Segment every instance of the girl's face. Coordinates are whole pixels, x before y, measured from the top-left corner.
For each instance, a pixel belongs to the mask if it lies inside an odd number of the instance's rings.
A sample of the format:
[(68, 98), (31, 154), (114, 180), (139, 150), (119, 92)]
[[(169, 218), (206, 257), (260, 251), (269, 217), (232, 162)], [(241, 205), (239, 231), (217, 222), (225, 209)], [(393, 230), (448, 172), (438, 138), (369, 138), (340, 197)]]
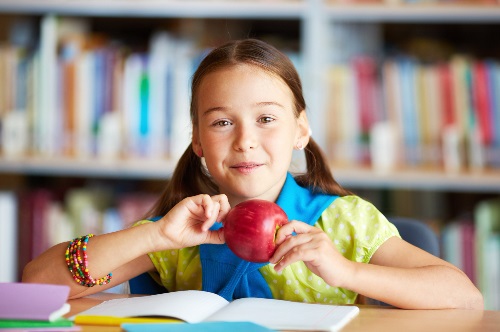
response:
[(276, 200), (284, 183), (291, 160), (293, 150), (299, 141), (303, 147), (307, 145), (309, 138), (308, 134), (309, 128), (305, 111), (301, 112), (297, 119), (294, 114), (294, 101), (292, 92), (281, 79), (255, 66), (249, 65), (236, 65), (209, 73), (202, 81), (197, 96), (197, 114), (198, 124), (193, 131), (193, 150), (199, 155), (203, 152), (208, 170), (219, 187), (221, 192), (227, 195), (231, 206), (248, 199), (258, 198), (272, 201)]

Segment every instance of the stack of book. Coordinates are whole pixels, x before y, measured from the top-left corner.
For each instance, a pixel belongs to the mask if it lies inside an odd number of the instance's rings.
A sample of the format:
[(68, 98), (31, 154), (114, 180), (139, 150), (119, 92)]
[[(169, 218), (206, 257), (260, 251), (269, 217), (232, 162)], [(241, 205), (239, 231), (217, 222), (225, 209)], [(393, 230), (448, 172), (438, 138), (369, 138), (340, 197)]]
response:
[(0, 283), (0, 293), (2, 296), (0, 299), (0, 329), (19, 329), (24, 331), (49, 329), (52, 331), (78, 331), (80, 327), (74, 326), (73, 322), (62, 316), (69, 312), (70, 307), (67, 301), (69, 293), (69, 287), (60, 285), (35, 284), (17, 283)]

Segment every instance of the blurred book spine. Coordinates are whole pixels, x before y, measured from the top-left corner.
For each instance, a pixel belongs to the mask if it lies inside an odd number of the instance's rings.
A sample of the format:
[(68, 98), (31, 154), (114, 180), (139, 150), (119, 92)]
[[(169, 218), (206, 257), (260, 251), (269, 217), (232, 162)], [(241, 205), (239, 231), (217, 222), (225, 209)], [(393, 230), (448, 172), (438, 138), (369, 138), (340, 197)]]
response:
[(476, 230), (475, 235), (475, 256), (477, 264), (478, 285), (483, 294), (486, 309), (495, 310), (500, 310), (500, 288), (499, 288), (500, 272), (500, 199), (496, 198), (480, 202), (475, 209), (474, 214)]
[(476, 206), (472, 214), (461, 216), (449, 222), (441, 231), (441, 235), (443, 258), (456, 266), (466, 273), (469, 278), (476, 284), (482, 293), (484, 298), (485, 309), (490, 310), (500, 310), (500, 290), (499, 286), (500, 274), (500, 199), (497, 198), (480, 201)]
[(26, 189), (20, 192), (0, 191), (0, 212), (2, 216), (0, 223), (0, 263), (2, 267), (0, 271), (0, 282), (15, 282), (21, 280), (22, 272), (27, 263), (32, 260), (51, 247), (59, 243), (68, 241), (79, 236), (92, 233), (97, 235), (117, 231), (128, 227), (136, 221), (143, 219), (152, 207), (158, 196), (147, 192), (135, 191), (122, 192), (98, 186), (68, 188), (60, 192), (37, 188)]
[(0, 225), (0, 282), (14, 282), (17, 280), (18, 252), (17, 242), (18, 234), (18, 216), (17, 200), (13, 192), (4, 191), (0, 191), (0, 216), (1, 214)]
[[(23, 48), (7, 43), (0, 48), (0, 77), (3, 82), (9, 82), (0, 93), (0, 128), (6, 123), (0, 142), (0, 157), (14, 159), (33, 157), (115, 160), (133, 159), (158, 160), (177, 160), (190, 144), (191, 126), (189, 113), (190, 103), (190, 79), (197, 65), (206, 51), (195, 38), (189, 39), (174, 36), (165, 31), (154, 32), (143, 46), (131, 45), (107, 35), (93, 31), (89, 20), (81, 18), (60, 17), (49, 15), (41, 19), (40, 32), (37, 43)], [(300, 54), (290, 52), (290, 57), (300, 64)]]
[[(330, 95), (326, 121), (326, 125), (329, 129), (329, 145), (327, 150), (331, 159), (337, 164), (358, 165), (370, 165), (373, 156), (366, 157), (366, 146), (371, 142), (370, 131), (377, 123), (389, 123), (399, 138), (397, 142), (398, 156), (393, 167), (433, 167), (452, 172), (467, 169), (477, 171), (488, 169), (500, 169), (500, 133), (495, 126), (500, 118), (499, 85), (500, 62), (496, 60), (473, 59), (456, 54), (449, 62), (439, 63), (423, 63), (410, 56), (400, 56), (386, 59), (377, 64), (376, 58), (370, 58), (355, 56), (346, 62), (332, 64), (328, 73), (328, 80)], [(359, 62), (370, 63), (371, 69), (365, 71), (364, 75), (359, 74)], [(376, 149), (373, 153), (383, 153)], [(459, 156), (449, 156), (454, 152)]]

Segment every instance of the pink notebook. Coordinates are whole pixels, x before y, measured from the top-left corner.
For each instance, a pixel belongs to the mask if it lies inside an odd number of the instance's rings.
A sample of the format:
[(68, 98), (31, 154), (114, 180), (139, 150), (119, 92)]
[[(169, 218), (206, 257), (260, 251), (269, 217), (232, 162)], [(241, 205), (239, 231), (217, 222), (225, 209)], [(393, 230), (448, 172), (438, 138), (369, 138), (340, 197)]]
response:
[(53, 321), (69, 312), (70, 307), (67, 301), (69, 294), (69, 287), (61, 285), (40, 284), (18, 283), (0, 283), (0, 319), (33, 320)]

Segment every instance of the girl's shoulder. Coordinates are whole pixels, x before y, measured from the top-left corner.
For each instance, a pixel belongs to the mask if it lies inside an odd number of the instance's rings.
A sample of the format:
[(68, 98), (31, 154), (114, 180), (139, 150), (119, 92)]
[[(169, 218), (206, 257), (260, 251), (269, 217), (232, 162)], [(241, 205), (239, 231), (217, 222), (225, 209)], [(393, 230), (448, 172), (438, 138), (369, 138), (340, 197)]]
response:
[(352, 233), (353, 232), (366, 236), (384, 233), (387, 235), (394, 235), (399, 236), (397, 229), (372, 203), (356, 195), (341, 196), (334, 200), (322, 214), (315, 227), (323, 229), (327, 233), (331, 233), (334, 229), (337, 234), (341, 231)]
[(359, 214), (360, 216), (377, 214), (381, 214), (379, 210), (370, 202), (358, 196), (354, 195), (349, 195), (345, 196), (341, 196), (335, 199), (322, 214), (341, 214), (348, 215), (351, 213)]

